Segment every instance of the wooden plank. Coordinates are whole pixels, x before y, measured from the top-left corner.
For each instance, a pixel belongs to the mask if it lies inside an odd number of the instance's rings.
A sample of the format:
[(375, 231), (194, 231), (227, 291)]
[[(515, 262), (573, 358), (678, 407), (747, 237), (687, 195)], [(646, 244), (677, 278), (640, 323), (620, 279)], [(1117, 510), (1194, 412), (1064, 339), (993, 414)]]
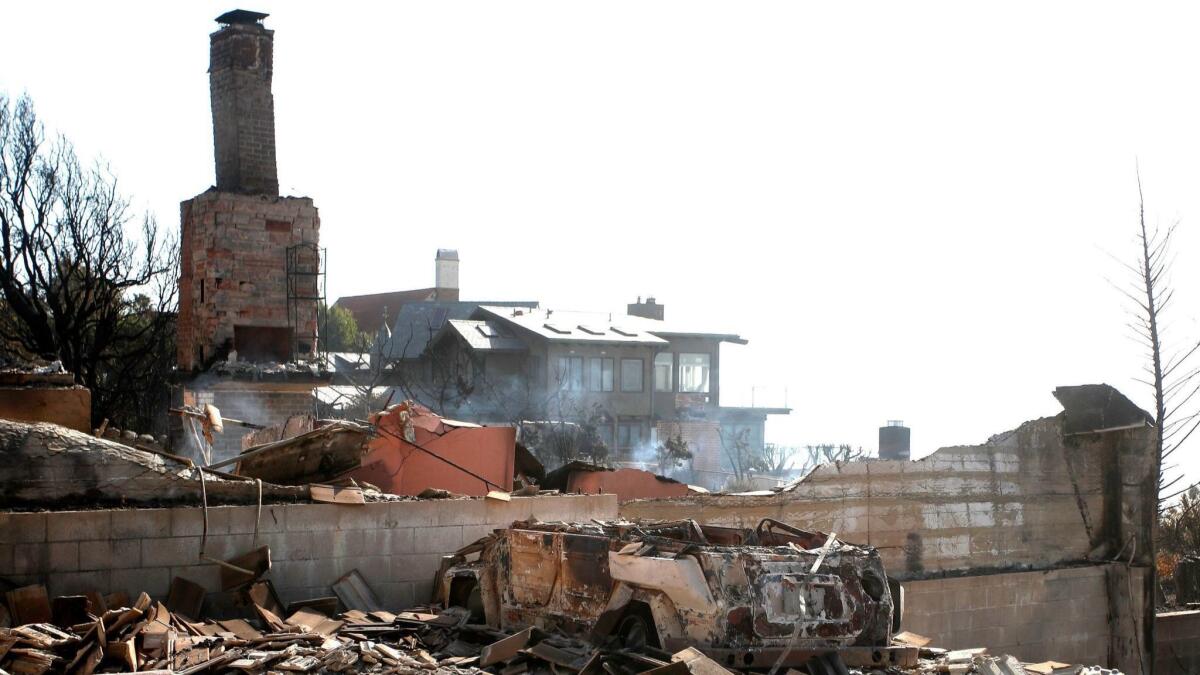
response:
[(490, 499), (498, 501), (510, 502), (512, 498), (511, 494), (503, 491), (494, 490), (488, 492), (485, 496), (486, 499)]
[(480, 659), (480, 667), (484, 668), (497, 663), (510, 660), (517, 655), (519, 651), (527, 645), (532, 636), (532, 626), (496, 642), (486, 646), (481, 650)]
[(332, 616), (337, 613), (339, 599), (335, 596), (327, 596), (296, 601), (288, 604), (286, 613), (291, 614), (305, 608), (314, 610), (328, 616)]
[(129, 638), (125, 640), (117, 642), (109, 642), (105, 650), (106, 656), (120, 661), (127, 667), (129, 671), (136, 671), (138, 666), (137, 657), (134, 638)]
[(263, 546), (225, 561), (230, 565), (249, 571), (251, 575), (240, 572), (224, 565), (220, 565), (221, 590), (226, 591), (243, 587), (254, 582), (261, 577), (270, 569), (271, 561), (269, 547)]
[(50, 601), (45, 585), (37, 584), (22, 587), (6, 592), (7, 603), (12, 615), (13, 624), (18, 625), (36, 623), (47, 623), (52, 621), (53, 615)]
[(349, 572), (332, 585), (332, 589), (347, 609), (355, 609), (366, 612), (371, 612), (381, 610), (382, 606), (376, 595), (356, 569)]
[(251, 640), (263, 637), (261, 633), (244, 620), (240, 619), (231, 619), (216, 622), (224, 629), (242, 639)]
[(358, 487), (342, 487), (318, 484), (310, 484), (310, 496), (314, 501), (326, 503), (361, 505), (366, 504), (362, 489)]
[(177, 613), (189, 620), (195, 620), (200, 618), (207, 592), (205, 588), (198, 583), (182, 577), (174, 577), (170, 586), (166, 606), (171, 613)]

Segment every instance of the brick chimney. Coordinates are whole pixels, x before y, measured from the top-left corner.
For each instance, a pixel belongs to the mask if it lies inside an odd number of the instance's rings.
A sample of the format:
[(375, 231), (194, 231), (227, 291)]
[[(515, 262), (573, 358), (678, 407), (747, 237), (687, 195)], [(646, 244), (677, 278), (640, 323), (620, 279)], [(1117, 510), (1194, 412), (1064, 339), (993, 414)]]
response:
[(271, 89), (273, 53), (273, 31), (266, 29), (261, 22), (268, 14), (244, 10), (233, 10), (216, 18), (223, 27), (210, 35), (210, 91), (214, 133), (216, 183), (218, 191), (277, 196), (279, 192), (277, 173), (273, 100)]
[(665, 305), (657, 304), (654, 297), (648, 296), (644, 303), (639, 295), (636, 303), (627, 304), (627, 314), (650, 319), (660, 320), (664, 320), (665, 312)]
[(439, 301), (459, 301), (459, 256), (456, 249), (438, 249), (435, 261), (435, 299)]

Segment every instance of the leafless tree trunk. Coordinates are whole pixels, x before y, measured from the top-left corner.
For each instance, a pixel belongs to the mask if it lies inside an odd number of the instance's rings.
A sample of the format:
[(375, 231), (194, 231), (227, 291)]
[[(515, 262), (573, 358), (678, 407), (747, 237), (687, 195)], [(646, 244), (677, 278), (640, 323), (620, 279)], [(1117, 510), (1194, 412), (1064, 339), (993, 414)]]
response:
[(1200, 412), (1195, 411), (1194, 398), (1200, 389), (1196, 382), (1197, 369), (1190, 367), (1190, 359), (1200, 347), (1200, 342), (1169, 354), (1163, 328), (1163, 318), (1174, 296), (1168, 280), (1171, 260), (1171, 243), (1175, 225), (1163, 230), (1148, 228), (1146, 224), (1143, 191), (1138, 175), (1139, 215), (1137, 238), (1139, 253), (1135, 263), (1125, 265), (1135, 278), (1132, 289), (1120, 289), (1133, 304), (1134, 321), (1130, 326), (1147, 351), (1146, 379), (1139, 380), (1152, 389), (1154, 399), (1155, 449), (1151, 470), (1145, 486), (1145, 509), (1151, 534), (1146, 544), (1149, 562), (1144, 589), (1146, 601), (1143, 619), (1142, 659), (1144, 672), (1152, 673), (1154, 665), (1154, 628), (1157, 591), (1157, 536), (1158, 516), (1166, 503), (1187, 489), (1169, 492), (1183, 475), (1166, 480), (1166, 473), (1174, 467), (1165, 461), (1187, 441), (1200, 423)]

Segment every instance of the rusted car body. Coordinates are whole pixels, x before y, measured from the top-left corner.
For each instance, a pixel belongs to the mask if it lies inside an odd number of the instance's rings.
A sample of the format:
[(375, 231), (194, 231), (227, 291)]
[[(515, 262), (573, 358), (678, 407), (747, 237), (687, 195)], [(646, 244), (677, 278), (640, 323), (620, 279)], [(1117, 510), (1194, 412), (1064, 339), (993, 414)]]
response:
[(827, 536), (764, 519), (755, 530), (705, 526), (689, 521), (654, 523), (573, 524), (515, 523), (459, 551), (443, 568), (438, 589), (445, 604), (469, 607), (492, 627), (507, 629), (529, 626), (583, 636), (596, 641), (617, 640), (675, 651), (692, 645), (720, 663), (741, 668), (803, 664), (814, 656), (855, 651), (862, 657), (846, 661), (891, 664), (897, 659), (888, 647), (899, 609), (875, 549), (836, 542), (827, 547)]

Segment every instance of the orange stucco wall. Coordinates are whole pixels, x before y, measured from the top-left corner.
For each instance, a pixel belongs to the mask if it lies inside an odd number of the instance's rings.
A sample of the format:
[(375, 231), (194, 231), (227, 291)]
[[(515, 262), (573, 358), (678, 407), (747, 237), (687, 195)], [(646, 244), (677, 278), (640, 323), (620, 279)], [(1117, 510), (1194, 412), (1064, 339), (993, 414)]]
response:
[(653, 473), (637, 469), (624, 468), (611, 471), (574, 471), (568, 479), (568, 491), (572, 493), (589, 494), (616, 494), (620, 503), (636, 499), (681, 497), (688, 495), (688, 488), (686, 484), (659, 480)]

